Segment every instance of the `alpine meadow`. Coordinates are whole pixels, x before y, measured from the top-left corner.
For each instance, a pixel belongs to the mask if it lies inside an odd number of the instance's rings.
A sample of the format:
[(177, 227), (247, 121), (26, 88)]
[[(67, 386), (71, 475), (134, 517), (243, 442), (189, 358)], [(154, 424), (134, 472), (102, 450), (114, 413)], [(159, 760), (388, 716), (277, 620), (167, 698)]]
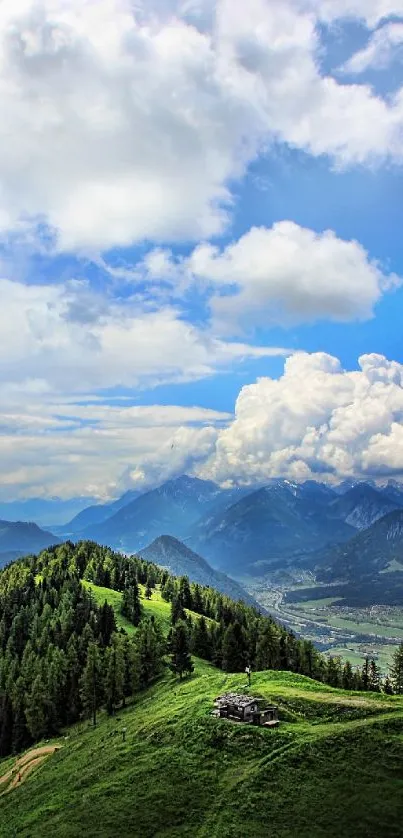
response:
[(0, 838), (403, 838), (403, 0), (1, 0), (0, 22)]

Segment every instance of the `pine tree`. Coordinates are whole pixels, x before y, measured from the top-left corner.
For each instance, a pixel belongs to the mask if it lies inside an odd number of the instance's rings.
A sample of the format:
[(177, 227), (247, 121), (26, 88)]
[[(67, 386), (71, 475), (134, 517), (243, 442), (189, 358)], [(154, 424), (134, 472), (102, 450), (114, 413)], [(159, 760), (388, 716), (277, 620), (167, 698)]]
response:
[(133, 625), (138, 626), (142, 616), (138, 585), (136, 580), (133, 580), (131, 585), (124, 589), (122, 596), (121, 612)]
[(342, 670), (341, 661), (340, 657), (329, 657), (327, 667), (327, 682), (330, 686), (335, 687), (340, 687), (342, 682)]
[(266, 619), (259, 630), (256, 648), (256, 654), (255, 667), (257, 671), (276, 669), (279, 662), (278, 635), (273, 624)]
[(212, 654), (212, 645), (205, 618), (201, 615), (200, 619), (194, 621), (191, 634), (191, 650), (193, 654), (205, 660), (211, 660)]
[(44, 684), (40, 673), (34, 679), (30, 692), (27, 697), (25, 713), (29, 732), (33, 739), (39, 739), (44, 737), (47, 730), (47, 713), (46, 711), (47, 697)]
[(102, 662), (99, 648), (96, 643), (92, 642), (88, 648), (86, 663), (81, 680), (81, 698), (84, 711), (87, 717), (92, 717), (94, 728), (96, 725), (96, 715), (97, 711), (101, 705), (103, 696), (102, 675)]
[(125, 663), (123, 643), (119, 635), (115, 633), (112, 637), (111, 645), (106, 649), (105, 656), (105, 675), (104, 690), (106, 701), (107, 711), (109, 715), (113, 714), (116, 707), (123, 701), (124, 695), (125, 673)]
[(383, 692), (388, 695), (393, 695), (393, 687), (391, 682), (389, 676), (386, 676), (386, 677), (383, 684)]
[(184, 609), (192, 609), (193, 602), (192, 601), (192, 596), (190, 587), (189, 580), (186, 576), (180, 578), (179, 587), (179, 597), (181, 601), (182, 605)]
[(174, 673), (179, 675), (180, 681), (185, 673), (190, 674), (194, 671), (194, 666), (190, 654), (190, 649), (187, 625), (182, 621), (178, 621), (175, 625), (172, 630), (170, 645), (171, 657), (170, 668)]
[(124, 651), (125, 670), (124, 679), (124, 697), (131, 696), (140, 687), (140, 660), (138, 646), (136, 641), (126, 636), (123, 641)]
[(362, 688), (365, 692), (369, 690), (370, 678), (370, 662), (368, 657), (366, 657), (361, 671), (362, 684)]
[(343, 689), (348, 690), (352, 690), (354, 687), (354, 676), (352, 668), (350, 661), (347, 660), (344, 665), (343, 669), (342, 678), (342, 683)]
[(178, 621), (186, 621), (186, 615), (181, 598), (176, 594), (173, 598), (171, 602), (171, 623), (173, 627)]
[(152, 590), (147, 580), (147, 584), (145, 590), (145, 597), (147, 600), (151, 599), (152, 594)]
[(403, 695), (403, 642), (394, 653), (392, 661), (393, 661), (391, 669), (391, 681), (393, 688), (395, 694), (399, 695)]
[(368, 687), (370, 691), (377, 692), (381, 692), (381, 677), (380, 672), (376, 663), (373, 658), (370, 663), (369, 678), (369, 682)]
[(241, 625), (237, 622), (229, 624), (225, 631), (222, 646), (222, 668), (228, 672), (237, 672), (244, 671), (246, 663), (246, 643), (244, 633)]
[(161, 670), (164, 647), (163, 641), (160, 630), (153, 619), (143, 619), (139, 626), (136, 638), (139, 666), (139, 683), (142, 688), (146, 687), (150, 682)]

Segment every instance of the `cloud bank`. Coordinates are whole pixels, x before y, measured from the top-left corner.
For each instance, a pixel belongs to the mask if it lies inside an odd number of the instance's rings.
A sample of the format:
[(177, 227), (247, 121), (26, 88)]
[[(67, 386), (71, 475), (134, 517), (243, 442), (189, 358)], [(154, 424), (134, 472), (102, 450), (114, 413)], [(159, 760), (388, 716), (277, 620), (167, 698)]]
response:
[(366, 85), (340, 84), (333, 76), (322, 76), (317, 59), (322, 46), (317, 24), (353, 15), (373, 27), (385, 14), (402, 13), (401, 2), (360, 0), (255, 0), (234, 4), (233, 0), (193, 3), (135, 3), (124, 0), (3, 0), (0, 7), (0, 147), (0, 232), (31, 235), (37, 224), (39, 235), (45, 225), (59, 250), (98, 251), (142, 241), (198, 240), (218, 235), (228, 226), (232, 203), (232, 183), (243, 175), (250, 162), (272, 143), (280, 141), (315, 155), (329, 155), (336, 165), (365, 164), (387, 158), (402, 162), (403, 91), (383, 100)]
[(20, 487), (20, 495), (57, 494), (66, 497), (83, 494), (105, 497), (115, 496), (132, 486), (145, 489), (185, 472), (214, 480), (223, 485), (240, 484), (253, 486), (281, 476), (298, 481), (314, 478), (332, 483), (345, 478), (367, 478), (403, 477), (403, 365), (378, 355), (362, 355), (355, 371), (344, 371), (337, 358), (321, 353), (297, 353), (286, 360), (283, 375), (278, 379), (264, 377), (241, 389), (236, 402), (234, 415), (198, 408), (155, 405), (144, 407), (128, 405), (122, 397), (108, 405), (98, 398), (56, 400), (32, 389), (22, 408), (18, 392), (8, 394), (10, 407), (3, 421), (0, 448), (3, 470), (2, 500), (6, 498), (10, 487)]
[(393, 475), (403, 475), (403, 365), (374, 354), (360, 357), (358, 371), (344, 371), (337, 358), (321, 353), (310, 354), (299, 353), (286, 360), (283, 376), (277, 380), (262, 378), (241, 390), (236, 403), (234, 421), (218, 435), (215, 451), (201, 472), (219, 482), (261, 483), (273, 477), (287, 477), (297, 481), (313, 478), (334, 481), (340, 478)]

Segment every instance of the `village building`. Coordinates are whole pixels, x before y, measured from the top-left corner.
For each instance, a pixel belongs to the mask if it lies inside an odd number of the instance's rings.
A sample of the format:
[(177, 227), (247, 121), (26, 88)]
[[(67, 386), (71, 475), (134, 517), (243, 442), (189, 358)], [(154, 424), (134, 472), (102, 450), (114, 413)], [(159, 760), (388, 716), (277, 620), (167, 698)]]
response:
[(267, 705), (263, 700), (256, 697), (234, 693), (226, 693), (215, 700), (215, 708), (213, 714), (221, 718), (226, 718), (235, 721), (268, 727), (274, 727), (279, 724), (278, 713), (278, 708), (273, 705)]

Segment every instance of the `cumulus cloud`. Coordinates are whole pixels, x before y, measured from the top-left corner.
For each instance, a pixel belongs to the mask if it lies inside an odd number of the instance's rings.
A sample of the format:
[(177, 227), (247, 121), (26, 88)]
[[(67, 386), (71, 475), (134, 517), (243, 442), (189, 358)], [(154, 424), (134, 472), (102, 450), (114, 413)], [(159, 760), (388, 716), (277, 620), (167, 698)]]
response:
[(369, 69), (381, 70), (387, 68), (398, 57), (402, 62), (403, 54), (401, 48), (403, 41), (403, 23), (396, 22), (387, 24), (375, 31), (365, 48), (357, 52), (344, 64), (342, 69), (348, 73), (359, 74), (364, 72)]
[(351, 372), (343, 370), (337, 358), (321, 353), (311, 354), (299, 353), (286, 360), (283, 376), (276, 380), (265, 377), (242, 389), (237, 400), (234, 421), (219, 433), (214, 453), (200, 472), (220, 482), (262, 483), (273, 477), (286, 477), (299, 481), (312, 478), (330, 480), (350, 477), (381, 476), (388, 474), (403, 474), (403, 366), (378, 355), (365, 355), (359, 359), (359, 369)]
[(233, 0), (212, 2), (132, 3), (127, 0), (3, 0), (0, 6), (0, 140), (2, 151), (0, 162), (0, 229), (5, 233), (40, 222), (48, 226), (61, 250), (102, 250), (143, 240), (163, 241), (208, 238), (222, 232), (228, 223), (232, 200), (230, 184), (242, 175), (263, 146), (279, 140), (315, 155), (329, 154), (340, 165), (371, 162), (378, 157), (402, 158), (403, 95), (388, 100), (377, 97), (366, 85), (341, 85), (332, 77), (321, 77), (316, 58), (320, 44), (316, 21), (353, 14), (373, 25), (383, 15), (399, 11), (399, 3), (391, 0), (366, 1), (252, 0), (234, 5)]
[(0, 281), (0, 355), (2, 359), (0, 381), (21, 384), (32, 381), (41, 382), (42, 389), (68, 393), (116, 387), (152, 386), (159, 383), (191, 381), (211, 375), (220, 369), (229, 369), (234, 362), (246, 358), (261, 357), (287, 353), (286, 349), (271, 347), (257, 347), (217, 339), (209, 332), (187, 322), (172, 308), (143, 311), (137, 299), (109, 300), (89, 289), (86, 283), (77, 282), (54, 285), (26, 285), (4, 279)]
[(323, 318), (341, 321), (370, 318), (374, 308), (384, 290), (401, 282), (395, 275), (387, 277), (376, 263), (371, 261), (362, 246), (354, 241), (342, 241), (331, 230), (320, 234), (289, 221), (276, 223), (272, 228), (254, 228), (221, 251), (216, 247), (206, 244), (195, 249), (188, 261), (188, 269), (197, 277), (222, 292), (221, 296), (213, 290), (212, 311), (222, 328), (230, 328), (239, 321), (260, 323), (292, 321), (296, 322), (313, 321)]

